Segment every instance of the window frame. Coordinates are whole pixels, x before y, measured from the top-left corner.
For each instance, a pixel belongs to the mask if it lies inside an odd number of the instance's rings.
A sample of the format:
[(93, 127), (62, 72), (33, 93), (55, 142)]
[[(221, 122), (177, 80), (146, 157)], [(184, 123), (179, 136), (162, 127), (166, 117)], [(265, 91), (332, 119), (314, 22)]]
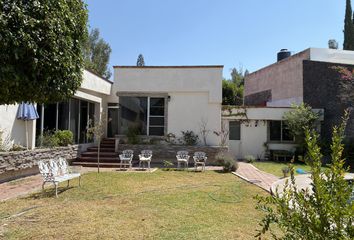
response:
[[(231, 141), (241, 141), (241, 122), (236, 120), (231, 120), (233, 121), (229, 121), (229, 135), (228, 140)], [(231, 126), (232, 124), (230, 123), (238, 123), (238, 129), (239, 127), (238, 135), (238, 139), (231, 139)]]

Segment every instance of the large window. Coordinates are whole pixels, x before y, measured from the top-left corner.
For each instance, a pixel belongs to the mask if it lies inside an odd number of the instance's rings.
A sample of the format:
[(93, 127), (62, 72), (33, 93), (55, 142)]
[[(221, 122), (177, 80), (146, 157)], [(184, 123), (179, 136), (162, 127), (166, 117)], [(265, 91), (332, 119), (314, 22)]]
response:
[(294, 141), (294, 137), (291, 134), (289, 130), (285, 121), (269, 121), (269, 139), (270, 141), (283, 142), (292, 142)]
[(37, 127), (36, 132), (38, 136), (44, 132), (48, 131), (63, 130), (70, 130), (73, 134), (75, 143), (84, 143), (91, 142), (91, 139), (87, 139), (86, 135), (87, 127), (89, 119), (94, 119), (95, 109), (95, 104), (86, 101), (73, 98), (66, 102), (62, 102), (53, 104), (43, 105), (38, 104), (37, 109), (40, 117), (37, 121)]
[(229, 140), (241, 140), (241, 125), (239, 121), (230, 121), (229, 124)]
[(140, 135), (159, 136), (163, 136), (165, 132), (165, 98), (157, 97), (133, 97), (123, 96), (119, 98), (120, 105), (119, 118), (119, 125), (118, 130), (119, 134), (126, 135), (132, 128)]

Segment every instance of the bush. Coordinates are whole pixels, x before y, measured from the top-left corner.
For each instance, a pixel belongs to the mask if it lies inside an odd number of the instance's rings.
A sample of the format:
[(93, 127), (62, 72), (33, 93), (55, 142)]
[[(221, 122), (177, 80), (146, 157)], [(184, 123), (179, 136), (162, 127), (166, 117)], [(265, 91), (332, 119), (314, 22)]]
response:
[(287, 166), (282, 168), (283, 176), (284, 178), (287, 177), (290, 172), (290, 167)]
[(192, 131), (182, 131), (182, 136), (181, 140), (183, 144), (188, 145), (196, 145), (198, 143), (199, 139), (198, 135), (197, 135)]
[(348, 112), (346, 112), (343, 122), (339, 127), (334, 127), (332, 137), (331, 152), (331, 167), (323, 171), (321, 170), (322, 160), (322, 156), (318, 142), (319, 135), (313, 130), (305, 130), (305, 136), (307, 153), (306, 162), (310, 163), (312, 184), (310, 185), (308, 190), (300, 190), (295, 182), (294, 169), (290, 164), (290, 181), (286, 182), (282, 193), (275, 192), (273, 196), (269, 196), (265, 197), (257, 196), (258, 203), (256, 208), (265, 212), (265, 217), (260, 221), (261, 228), (256, 236), (260, 240), (269, 231), (274, 239), (301, 239), (305, 240), (316, 239), (326, 240), (335, 239), (347, 240), (354, 239), (354, 216), (352, 196), (353, 188), (345, 179), (344, 159), (342, 155), (344, 146), (342, 142), (344, 138), (344, 133), (348, 116)]
[(226, 153), (220, 152), (215, 157), (215, 159), (218, 161), (216, 162), (222, 166), (223, 166), (223, 171), (226, 172), (234, 172), (238, 169), (238, 165), (237, 161), (230, 153)]
[(54, 133), (53, 138), (56, 138), (56, 140), (59, 146), (67, 146), (71, 144), (73, 144), (73, 133), (69, 130), (59, 130)]
[(247, 163), (251, 163), (255, 162), (255, 157), (252, 155), (247, 155), (246, 154), (245, 159)]
[(175, 165), (170, 161), (164, 160), (163, 163), (164, 167), (163, 170), (165, 171), (169, 171), (173, 169), (171, 168)]
[(37, 142), (38, 145), (42, 147), (48, 147), (50, 148), (59, 146), (59, 142), (58, 138), (54, 136), (54, 133), (50, 131), (47, 131), (43, 133), (43, 135), (38, 137), (36, 142)]
[(140, 132), (138, 128), (136, 127), (129, 127), (126, 135), (128, 139), (128, 143), (131, 144), (139, 144), (140, 142), (140, 137), (139, 139)]

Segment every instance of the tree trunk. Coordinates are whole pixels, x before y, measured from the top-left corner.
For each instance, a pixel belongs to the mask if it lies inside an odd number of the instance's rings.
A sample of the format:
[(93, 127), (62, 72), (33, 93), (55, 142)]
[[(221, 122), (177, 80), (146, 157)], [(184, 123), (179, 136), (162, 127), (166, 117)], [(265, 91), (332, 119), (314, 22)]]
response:
[(99, 174), (100, 172), (100, 144), (101, 140), (99, 140), (98, 143), (98, 151), (97, 164), (98, 170), (97, 168)]

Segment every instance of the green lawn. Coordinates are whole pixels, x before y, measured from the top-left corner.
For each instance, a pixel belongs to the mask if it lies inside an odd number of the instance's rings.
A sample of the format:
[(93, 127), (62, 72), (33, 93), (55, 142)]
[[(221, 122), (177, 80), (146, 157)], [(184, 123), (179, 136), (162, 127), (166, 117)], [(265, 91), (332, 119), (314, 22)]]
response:
[[(282, 168), (288, 166), (288, 163), (284, 163), (269, 161), (259, 161), (252, 163), (254, 166), (261, 170), (265, 172), (270, 173), (274, 175), (279, 177), (283, 177)], [(303, 169), (304, 171), (309, 172), (311, 169), (311, 167), (303, 163), (293, 163), (294, 168), (295, 170), (299, 168)], [(322, 169), (325, 169), (325, 167), (322, 167)], [(296, 171), (295, 174), (297, 174)]]
[(64, 189), (65, 183), (61, 184), (59, 198), (54, 198), (52, 188), (46, 190), (44, 194), (38, 193), (20, 199), (16, 199), (0, 203), (0, 238), (9, 239), (253, 239), (262, 214), (255, 209), (256, 202), (253, 198), (256, 194), (265, 195), (264, 191), (242, 180), (231, 174), (226, 174), (209, 171), (202, 173), (175, 171), (163, 171), (159, 170), (153, 173), (120, 173), (114, 172), (90, 173), (83, 175), (81, 188), (76, 187), (77, 181), (71, 183), (74, 188)]

